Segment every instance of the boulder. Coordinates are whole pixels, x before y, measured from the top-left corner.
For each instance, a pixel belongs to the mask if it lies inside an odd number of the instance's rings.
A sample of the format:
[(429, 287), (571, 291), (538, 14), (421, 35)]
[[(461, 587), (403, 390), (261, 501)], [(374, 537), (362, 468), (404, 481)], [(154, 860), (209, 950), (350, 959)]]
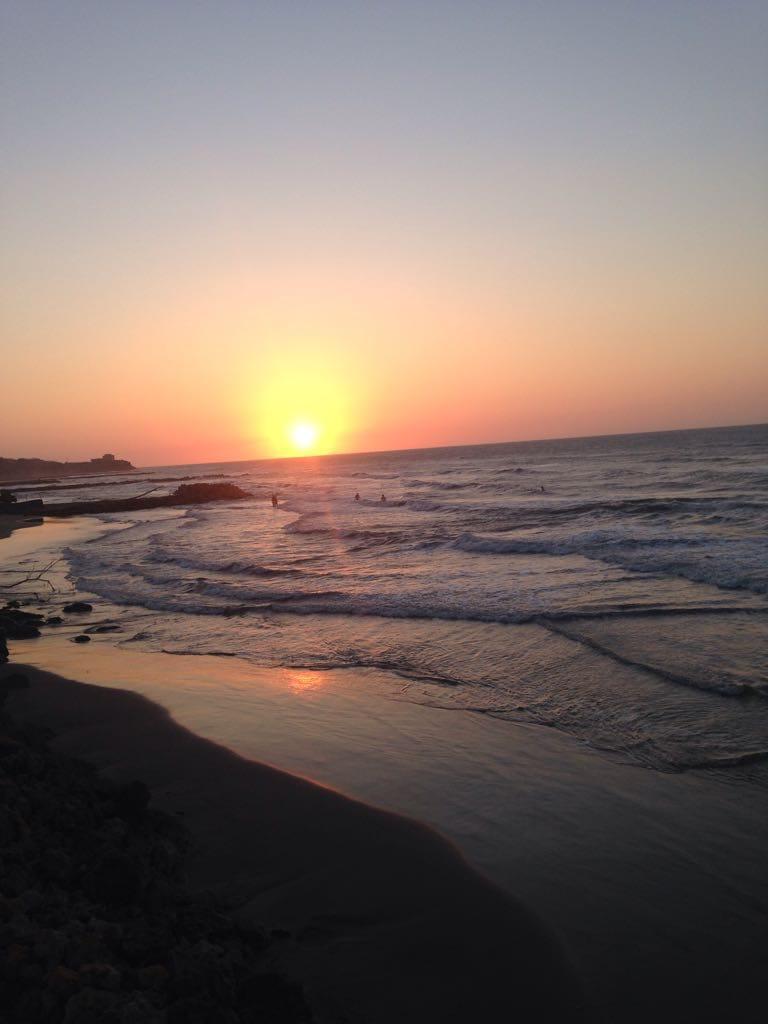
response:
[(81, 644), (88, 643), (91, 641), (91, 637), (82, 633), (71, 638), (71, 642)]
[(118, 991), (121, 986), (121, 973), (108, 963), (90, 963), (81, 966), (78, 973), (82, 985), (107, 991)]
[(169, 972), (167, 968), (161, 964), (153, 964), (140, 969), (138, 972), (138, 984), (140, 988), (147, 990), (161, 990), (167, 985), (169, 977)]
[(17, 607), (8, 605), (0, 609), (0, 630), (8, 639), (26, 639), (40, 636), (39, 624), (43, 621), (43, 617), (35, 613), (24, 612)]
[(68, 603), (68, 604), (63, 607), (63, 611), (68, 614), (78, 614), (91, 612), (93, 609), (92, 605), (86, 602), (78, 601)]
[(86, 874), (83, 880), (83, 889), (90, 898), (97, 902), (112, 906), (122, 906), (139, 900), (143, 885), (142, 869), (135, 860), (118, 850), (113, 850), (105, 853)]
[(48, 973), (46, 980), (46, 987), (58, 997), (67, 999), (79, 990), (80, 984), (80, 980), (78, 972), (64, 966), (59, 965)]

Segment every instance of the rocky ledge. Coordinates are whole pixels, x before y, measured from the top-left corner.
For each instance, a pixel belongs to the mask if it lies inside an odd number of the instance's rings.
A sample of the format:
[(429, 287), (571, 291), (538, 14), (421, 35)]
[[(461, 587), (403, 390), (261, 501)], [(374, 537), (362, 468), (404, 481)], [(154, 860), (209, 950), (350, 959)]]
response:
[(52, 751), (49, 731), (16, 724), (8, 710), (13, 690), (30, 686), (26, 675), (15, 672), (0, 678), (0, 1021), (4, 1024), (293, 1024), (314, 1020), (299, 986), (269, 970), (270, 952), (280, 937), (237, 924), (210, 898), (189, 892), (184, 883), (184, 863), (190, 837), (176, 819), (152, 808), (150, 791), (139, 780), (120, 787), (99, 776), (92, 766)]
[(40, 514), (56, 517), (142, 510), (185, 505), (196, 505), (212, 502), (241, 500), (254, 497), (250, 493), (231, 483), (205, 483), (183, 484), (178, 487), (170, 494), (157, 496), (150, 493), (132, 498), (116, 499), (107, 499), (66, 503), (41, 504)]

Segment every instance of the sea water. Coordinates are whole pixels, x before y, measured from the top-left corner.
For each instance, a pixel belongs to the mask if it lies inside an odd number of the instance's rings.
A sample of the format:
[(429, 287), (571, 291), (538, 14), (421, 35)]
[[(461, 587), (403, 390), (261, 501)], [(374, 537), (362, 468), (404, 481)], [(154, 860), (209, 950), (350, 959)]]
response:
[[(560, 935), (603, 1019), (639, 1024), (650, 1019), (762, 1021), (761, 961), (768, 908), (765, 862), (768, 759), (768, 426), (206, 466), (161, 467), (122, 477), (70, 481), (38, 492), (47, 502), (170, 491), (182, 480), (230, 480), (253, 495), (249, 500), (68, 521), (65, 528), (22, 531), (3, 544), (4, 561), (47, 563), (62, 551), (46, 611), (79, 595), (93, 602), (93, 613), (13, 645), (13, 657), (77, 678), (137, 690), (164, 704), (183, 725), (240, 752), (431, 824), (456, 843), (470, 861), (540, 915)], [(71, 633), (103, 627), (88, 646), (69, 644)]]
[(25, 493), (52, 501), (170, 492), (181, 479), (233, 481), (254, 499), (157, 512), (107, 515), (111, 530), (96, 541), (73, 543), (64, 549), (71, 586), (105, 601), (99, 611), (117, 614), (123, 631), (113, 642), (151, 651), (239, 656), (261, 666), (386, 670), (402, 680), (401, 699), (556, 728), (623, 760), (661, 771), (704, 769), (762, 781), (768, 755), (768, 426), (761, 426), (152, 469), (124, 478), (73, 481), (64, 489)]

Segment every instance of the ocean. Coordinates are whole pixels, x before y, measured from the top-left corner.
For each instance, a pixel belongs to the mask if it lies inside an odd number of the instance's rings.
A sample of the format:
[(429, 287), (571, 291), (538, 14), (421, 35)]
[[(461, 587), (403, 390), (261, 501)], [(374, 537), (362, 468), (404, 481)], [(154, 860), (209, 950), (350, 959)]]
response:
[[(13, 657), (73, 678), (137, 690), (165, 706), (183, 725), (238, 752), (338, 789), (343, 793), (429, 823), (458, 845), (470, 862), (541, 916), (562, 940), (603, 1019), (634, 1024), (657, 1018), (757, 1021), (768, 910), (768, 425), (299, 459), (141, 469), (131, 477), (75, 480), (34, 492), (48, 502), (171, 491), (182, 481), (224, 479), (252, 493), (252, 500), (60, 521), (14, 534), (4, 549), (40, 566), (58, 555), (54, 594), (42, 594), (47, 614), (77, 596), (93, 602), (93, 613), (13, 645)], [(86, 647), (67, 642), (82, 629), (92, 630)]]
[(155, 651), (236, 656), (259, 665), (314, 669), (379, 668), (403, 680), (403, 700), (553, 727), (626, 761), (666, 772), (699, 768), (761, 777), (768, 750), (768, 425), (743, 427), (255, 462), (163, 467), (140, 471), (135, 479), (74, 482), (64, 490), (39, 492), (47, 501), (171, 491), (179, 480), (224, 478), (252, 493), (255, 500), (168, 511), (103, 516), (124, 528), (65, 550), (71, 586), (112, 606), (124, 631), (115, 642)]

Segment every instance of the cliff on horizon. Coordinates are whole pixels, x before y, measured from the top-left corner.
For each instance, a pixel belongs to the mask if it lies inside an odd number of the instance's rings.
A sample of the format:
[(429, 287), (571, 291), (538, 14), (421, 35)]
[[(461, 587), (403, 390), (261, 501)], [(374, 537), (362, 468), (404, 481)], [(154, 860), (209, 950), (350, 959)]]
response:
[(6, 483), (33, 480), (39, 482), (57, 479), (63, 477), (90, 475), (101, 475), (113, 473), (126, 473), (135, 471), (135, 467), (127, 460), (117, 459), (113, 454), (106, 454), (85, 462), (61, 462), (32, 458), (13, 459), (0, 457), (0, 483)]

